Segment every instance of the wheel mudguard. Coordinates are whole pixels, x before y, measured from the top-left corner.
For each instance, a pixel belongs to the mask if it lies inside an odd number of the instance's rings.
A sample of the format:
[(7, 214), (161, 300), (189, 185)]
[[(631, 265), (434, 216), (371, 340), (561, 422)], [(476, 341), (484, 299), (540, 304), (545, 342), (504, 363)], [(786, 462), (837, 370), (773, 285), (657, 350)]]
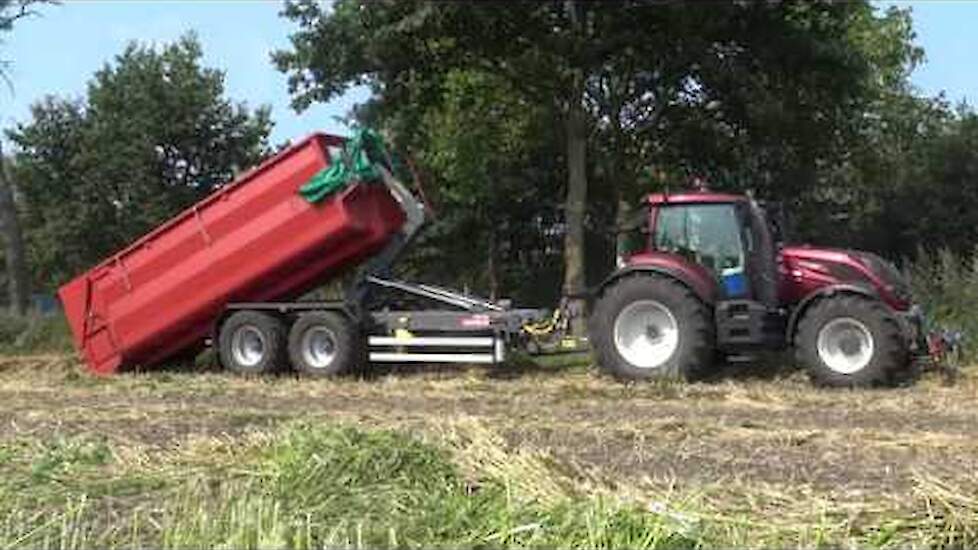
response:
[(652, 273), (666, 276), (675, 280), (687, 287), (701, 300), (706, 304), (712, 305), (716, 302), (718, 294), (717, 282), (705, 268), (690, 261), (680, 255), (662, 252), (640, 254), (630, 257), (628, 265), (614, 272), (603, 281), (596, 290), (594, 294), (600, 294), (609, 285), (623, 277), (639, 273)]
[(856, 294), (873, 299), (879, 299), (879, 295), (872, 289), (866, 286), (855, 284), (840, 283), (822, 287), (803, 298), (793, 310), (789, 318), (785, 334), (785, 338), (789, 345), (792, 344), (796, 327), (803, 314), (816, 300), (834, 295), (843, 293), (852, 294)]

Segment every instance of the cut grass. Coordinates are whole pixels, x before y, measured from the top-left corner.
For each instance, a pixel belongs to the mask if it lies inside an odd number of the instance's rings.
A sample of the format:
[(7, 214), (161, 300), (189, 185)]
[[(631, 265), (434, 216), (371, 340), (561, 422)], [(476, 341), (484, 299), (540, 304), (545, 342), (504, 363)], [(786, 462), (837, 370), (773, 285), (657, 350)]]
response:
[(931, 478), (919, 477), (911, 506), (869, 507), (758, 487), (747, 490), (731, 486), (688, 494), (662, 487), (654, 501), (646, 493), (612, 488), (545, 454), (509, 449), (493, 431), (469, 419), (417, 435), (396, 431), (294, 423), (277, 432), (260, 434), (237, 441), (206, 439), (163, 454), (151, 462), (137, 460), (92, 440), (66, 440), (38, 448), (36, 442), (4, 446), (4, 490), (0, 495), (0, 548), (162, 547), (281, 548), (557, 548), (643, 548), (849, 546), (884, 548), (921, 547), (968, 547), (978, 543), (978, 500), (969, 493)]
[(239, 379), (212, 372), (149, 373), (97, 379), (78, 373), (75, 362), (60, 356), (0, 358), (0, 547), (222, 547), (507, 547), (522, 546), (731, 547), (956, 547), (978, 544), (978, 480), (972, 466), (978, 453), (978, 382), (970, 372), (953, 388), (927, 377), (917, 387), (883, 391), (824, 391), (792, 378), (691, 384), (620, 384), (582, 369), (530, 371), (502, 378), (488, 369), (395, 373), (376, 378), (314, 381), (291, 378)]
[[(446, 548), (494, 547), (691, 548), (695, 539), (671, 518), (610, 499), (560, 497), (546, 502), (520, 490), (519, 485), (489, 475), (466, 479), (445, 451), (417, 439), (394, 431), (315, 427), (300, 423), (261, 444), (256, 457), (246, 450), (223, 457), (228, 461), (207, 475), (182, 475), (174, 468), (168, 476), (155, 472), (163, 487), (121, 515), (110, 506), (121, 496), (104, 494), (91, 478), (54, 506), (51, 500), (3, 498), (5, 513), (0, 524), (0, 547), (47, 547), (70, 548), (98, 547), (357, 548), (435, 547)], [(88, 452), (86, 443), (71, 444), (54, 462), (44, 456), (6, 477), (32, 483), (32, 491), (55, 495), (50, 486), (62, 484), (59, 475), (36, 475), (38, 470), (81, 473), (96, 470), (119, 481), (138, 474), (105, 468), (102, 451)]]

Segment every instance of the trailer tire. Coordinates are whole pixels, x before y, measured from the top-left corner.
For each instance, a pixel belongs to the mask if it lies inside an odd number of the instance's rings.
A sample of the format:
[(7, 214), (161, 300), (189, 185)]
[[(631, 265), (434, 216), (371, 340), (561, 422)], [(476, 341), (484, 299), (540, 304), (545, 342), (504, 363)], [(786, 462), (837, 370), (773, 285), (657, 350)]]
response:
[(362, 335), (355, 325), (345, 316), (337, 312), (317, 311), (302, 314), (289, 330), (288, 351), (291, 362), (296, 371), (305, 376), (317, 378), (329, 377), (356, 370), (364, 364), (364, 348)]
[(285, 325), (278, 317), (264, 312), (244, 310), (233, 313), (221, 326), (219, 337), (219, 354), (222, 365), (229, 371), (242, 375), (258, 375), (274, 372), (282, 368), (284, 364), (286, 340)]
[[(695, 379), (703, 374), (711, 365), (715, 355), (715, 330), (709, 310), (687, 287), (677, 281), (657, 275), (644, 274), (624, 278), (613, 283), (598, 300), (591, 321), (591, 338), (600, 366), (617, 378), (627, 380), (643, 380), (657, 378)], [(644, 330), (650, 334), (644, 338), (636, 332), (638, 324), (645, 323)]]
[(908, 347), (903, 337), (897, 320), (881, 302), (861, 296), (844, 295), (819, 300), (807, 310), (799, 323), (795, 338), (796, 357), (806, 368), (813, 383), (820, 386), (833, 387), (868, 387), (888, 384), (908, 369), (910, 364)]

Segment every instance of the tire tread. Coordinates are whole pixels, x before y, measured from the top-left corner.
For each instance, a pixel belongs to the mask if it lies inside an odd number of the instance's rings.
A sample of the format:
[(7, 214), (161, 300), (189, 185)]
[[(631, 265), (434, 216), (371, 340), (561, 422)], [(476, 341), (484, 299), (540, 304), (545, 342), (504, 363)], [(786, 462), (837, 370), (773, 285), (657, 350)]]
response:
[[(850, 294), (835, 297), (823, 298), (814, 304), (805, 312), (798, 325), (795, 335), (795, 353), (797, 361), (806, 367), (810, 378), (815, 385), (830, 387), (870, 387), (888, 384), (905, 373), (910, 363), (908, 350), (897, 320), (883, 303), (870, 298)], [(818, 330), (828, 321), (841, 316), (851, 316), (867, 323), (874, 337), (874, 346), (881, 350), (863, 370), (847, 375), (833, 371), (823, 364), (818, 356), (816, 343)]]
[[(696, 379), (707, 373), (715, 355), (715, 328), (710, 311), (688, 287), (673, 279), (661, 275), (640, 274), (622, 278), (611, 285), (598, 299), (591, 322), (591, 337), (599, 365), (614, 377), (623, 380), (637, 380), (663, 377), (690, 380)], [(680, 326), (680, 346), (673, 358), (662, 367), (654, 369), (644, 369), (633, 367), (617, 353), (613, 339), (614, 319), (625, 305), (643, 297), (670, 301), (680, 305), (672, 312)]]

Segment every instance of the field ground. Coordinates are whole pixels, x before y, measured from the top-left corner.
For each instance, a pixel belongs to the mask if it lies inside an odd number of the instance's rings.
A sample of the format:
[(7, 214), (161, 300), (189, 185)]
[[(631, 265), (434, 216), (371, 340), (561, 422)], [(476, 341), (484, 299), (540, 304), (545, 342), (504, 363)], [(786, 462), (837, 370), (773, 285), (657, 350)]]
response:
[[(582, 367), (466, 368), (392, 371), (366, 379), (302, 380), (287, 376), (246, 380), (215, 372), (161, 372), (100, 379), (86, 375), (71, 356), (50, 355), (0, 358), (0, 546), (184, 546), (606, 546), (687, 547), (700, 545), (962, 547), (978, 545), (978, 375), (969, 371), (952, 387), (930, 374), (913, 387), (867, 391), (814, 390), (802, 374), (788, 371), (769, 376), (733, 371), (709, 383), (623, 385)], [(423, 464), (443, 464), (451, 481), (429, 488), (437, 473), (414, 477), (399, 450), (417, 443)], [(498, 506), (506, 519), (491, 525), (477, 506)], [(356, 510), (359, 505), (391, 512), (376, 518)], [(437, 508), (443, 528), (425, 523)], [(250, 498), (258, 507), (233, 507)], [(342, 453), (367, 452), (355, 460)]]

